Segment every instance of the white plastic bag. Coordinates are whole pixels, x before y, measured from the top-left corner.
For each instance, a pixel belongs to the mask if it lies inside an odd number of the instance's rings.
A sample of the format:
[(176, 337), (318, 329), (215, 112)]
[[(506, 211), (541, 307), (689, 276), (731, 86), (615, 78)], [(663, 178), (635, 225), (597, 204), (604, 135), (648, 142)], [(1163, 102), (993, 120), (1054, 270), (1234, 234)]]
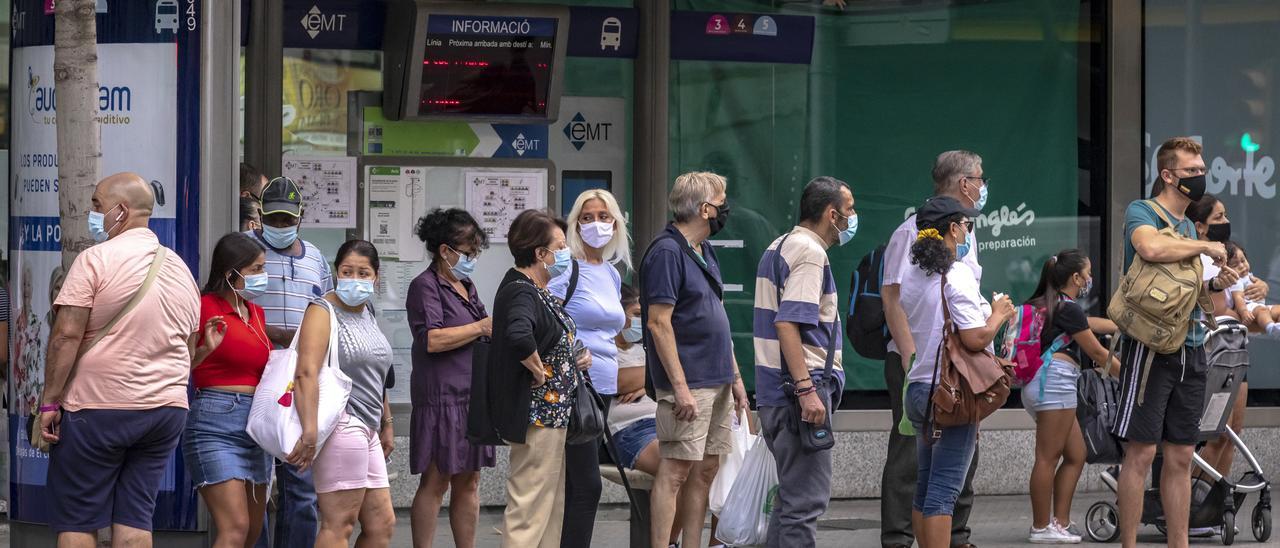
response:
[[(246, 428), (247, 433), (268, 453), (282, 461), (292, 452), (302, 434), (302, 426), (296, 409), (293, 382), (296, 374), (298, 333), (288, 348), (271, 351), (268, 362), (255, 392)], [(347, 405), (353, 382), (338, 366), (338, 326), (335, 313), (330, 303), (326, 302), (330, 319), (330, 338), (326, 362), (317, 375), (319, 389), (317, 453), (334, 430)]]
[(738, 546), (757, 545), (765, 542), (778, 483), (775, 461), (762, 436), (758, 437), (747, 454), (721, 513), (716, 537), (725, 544)]
[(716, 517), (720, 516), (722, 509), (732, 487), (738, 476), (747, 452), (755, 442), (757, 436), (750, 433), (747, 415), (748, 411), (743, 411), (733, 417), (732, 432), (734, 447), (733, 451), (729, 454), (721, 456), (717, 475), (710, 487), (709, 496), (709, 509)]

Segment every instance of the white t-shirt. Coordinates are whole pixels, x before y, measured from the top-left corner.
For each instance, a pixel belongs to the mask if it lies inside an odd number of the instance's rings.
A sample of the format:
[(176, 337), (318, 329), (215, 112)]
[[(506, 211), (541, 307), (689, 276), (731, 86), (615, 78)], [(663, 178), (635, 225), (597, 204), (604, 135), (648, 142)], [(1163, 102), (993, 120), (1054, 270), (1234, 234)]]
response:
[[(618, 403), (616, 399), (608, 412), (607, 423), (611, 433), (615, 434), (628, 426), (645, 418), (652, 418), (656, 416), (657, 406), (656, 402), (647, 396), (644, 396), (632, 403)], [(635, 344), (625, 350), (619, 349), (616, 357), (618, 368), (645, 367), (646, 363), (645, 350), (640, 344)]]
[[(901, 285), (900, 294), (906, 292), (904, 280), (906, 274), (909, 269), (920, 269), (911, 263), (910, 249), (919, 231), (916, 225), (916, 215), (912, 214), (895, 230), (886, 246), (883, 262), (883, 270), (882, 285)], [(975, 233), (969, 233), (970, 252), (960, 260), (969, 267), (979, 284), (982, 277), (982, 268), (978, 261), (978, 245)], [(891, 339), (888, 345), (888, 351), (898, 353), (899, 349)], [(917, 342), (917, 351), (921, 348)]]
[[(944, 317), (940, 292), (941, 275), (927, 275), (923, 269), (913, 265), (906, 273), (902, 281), (901, 300), (917, 350), (916, 358), (908, 374), (908, 382), (931, 383), (940, 344), (943, 338)], [(956, 261), (947, 274), (946, 294), (953, 322), (957, 330), (985, 327), (990, 308), (980, 293), (978, 282), (971, 268), (964, 262)]]

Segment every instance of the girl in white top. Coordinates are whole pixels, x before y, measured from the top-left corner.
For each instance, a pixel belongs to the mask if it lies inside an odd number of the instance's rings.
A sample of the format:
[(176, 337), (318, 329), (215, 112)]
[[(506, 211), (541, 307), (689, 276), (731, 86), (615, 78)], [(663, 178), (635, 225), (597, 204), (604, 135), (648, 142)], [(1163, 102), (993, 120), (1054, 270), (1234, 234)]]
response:
[(911, 261), (915, 268), (908, 268), (901, 285), (901, 300), (917, 350), (908, 378), (906, 413), (917, 432), (918, 477), (912, 515), (913, 527), (921, 548), (946, 548), (950, 545), (952, 514), (976, 446), (977, 424), (941, 428), (940, 435), (934, 435), (934, 428), (926, 423), (938, 353), (943, 339), (944, 317), (941, 295), (944, 291), (955, 330), (954, 340), (974, 352), (990, 346), (1000, 325), (1013, 315), (1014, 309), (1007, 296), (996, 296), (988, 315), (974, 271), (958, 259), (971, 252), (968, 234), (974, 225), (970, 218), (979, 214), (977, 210), (964, 207), (952, 197), (942, 196), (929, 199), (917, 213), (918, 236), (911, 249)]

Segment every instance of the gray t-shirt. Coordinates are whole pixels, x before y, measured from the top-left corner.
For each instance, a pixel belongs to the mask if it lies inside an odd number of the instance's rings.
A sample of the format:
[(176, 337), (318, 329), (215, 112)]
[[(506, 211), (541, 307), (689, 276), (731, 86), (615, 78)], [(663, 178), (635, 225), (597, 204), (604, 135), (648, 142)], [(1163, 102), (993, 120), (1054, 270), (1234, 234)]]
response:
[[(351, 312), (339, 305), (333, 305), (339, 327), (338, 340), (340, 369), (352, 380), (353, 384), (347, 408), (348, 413), (361, 421), (376, 432), (380, 430), (383, 411), (383, 397), (386, 379), (391, 366), (391, 347), (385, 336), (380, 330), (372, 313), (366, 305), (360, 312)], [(323, 307), (322, 299), (316, 299), (315, 303)]]

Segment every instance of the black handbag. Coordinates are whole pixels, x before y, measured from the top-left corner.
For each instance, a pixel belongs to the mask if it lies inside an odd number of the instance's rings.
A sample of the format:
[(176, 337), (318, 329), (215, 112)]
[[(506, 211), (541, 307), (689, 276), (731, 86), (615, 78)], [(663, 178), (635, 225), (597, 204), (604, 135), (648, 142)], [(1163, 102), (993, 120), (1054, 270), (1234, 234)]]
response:
[(575, 390), (575, 400), (571, 411), (567, 434), (567, 443), (571, 445), (578, 445), (588, 443), (595, 443), (604, 433), (606, 428), (605, 407), (603, 400), (595, 390), (590, 381), (589, 377), (575, 367), (575, 374), (578, 378), (578, 384)]

